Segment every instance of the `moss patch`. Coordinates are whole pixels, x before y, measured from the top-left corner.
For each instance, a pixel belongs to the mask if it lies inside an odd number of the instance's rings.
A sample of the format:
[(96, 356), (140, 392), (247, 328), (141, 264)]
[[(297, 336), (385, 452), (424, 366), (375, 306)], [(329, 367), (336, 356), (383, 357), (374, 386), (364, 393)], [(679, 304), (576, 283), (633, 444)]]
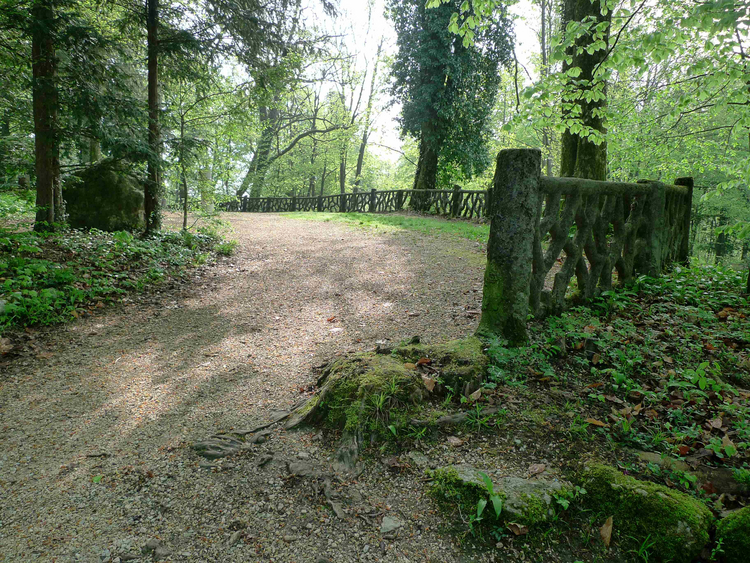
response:
[(365, 353), (336, 361), (327, 368), (319, 381), (320, 391), (295, 413), (288, 426), (295, 426), (301, 423), (324, 423), (350, 431), (384, 429), (392, 418), (414, 409), (422, 400), (426, 391), (420, 374), (398, 357), (369, 353)]
[(486, 375), (489, 363), (488, 358), (485, 353), (485, 345), (479, 338), (471, 337), (464, 339), (456, 340), (443, 344), (434, 345), (412, 344), (400, 347), (393, 354), (411, 363), (416, 363), (422, 358), (429, 358), (432, 362), (431, 366), (439, 369), (443, 387), (448, 386), (456, 392), (470, 393), (479, 388)]
[(726, 563), (742, 563), (747, 561), (750, 553), (750, 507), (746, 507), (730, 514), (718, 522), (716, 532), (716, 541), (721, 542), (721, 546), (723, 553), (723, 561)]
[(709, 530), (713, 521), (712, 513), (696, 499), (685, 494), (654, 483), (640, 481), (624, 475), (616, 469), (605, 465), (594, 465), (584, 470), (583, 485), (588, 492), (585, 500), (590, 507), (606, 516), (614, 516), (615, 528), (624, 537), (631, 536), (641, 543), (647, 538), (653, 543), (652, 552), (657, 560), (675, 563), (688, 563), (696, 557), (709, 540)]

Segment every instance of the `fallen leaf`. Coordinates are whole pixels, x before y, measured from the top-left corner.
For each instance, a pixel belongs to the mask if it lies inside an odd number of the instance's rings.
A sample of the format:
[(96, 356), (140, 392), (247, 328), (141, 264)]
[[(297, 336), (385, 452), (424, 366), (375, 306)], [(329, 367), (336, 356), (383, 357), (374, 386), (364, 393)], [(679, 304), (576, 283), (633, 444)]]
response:
[(716, 429), (720, 429), (723, 425), (723, 421), (721, 417), (719, 417), (715, 419), (710, 421), (710, 424), (712, 428)]
[(416, 369), (416, 364), (410, 363), (405, 363), (404, 366), (404, 368), (409, 369)]
[(524, 535), (528, 534), (528, 527), (517, 523), (507, 523), (507, 527), (511, 532), (517, 536)]
[(336, 316), (333, 316), (329, 318), (328, 317), (327, 322), (329, 322), (330, 323), (335, 321), (336, 320)]
[(588, 418), (584, 421), (588, 423), (595, 426), (608, 428), (609, 426), (610, 425), (603, 422), (593, 418)]
[(604, 385), (604, 383), (602, 382), (596, 382), (598, 383), (593, 383), (585, 386), (584, 389), (591, 389), (600, 387)]
[(613, 518), (611, 515), (600, 529), (600, 535), (604, 544), (607, 549), (610, 545), (613, 525)]
[(685, 456), (689, 453), (691, 448), (689, 446), (685, 445), (680, 445), (678, 448), (678, 452), (681, 456)]
[(592, 358), (591, 362), (595, 365), (599, 363), (601, 359), (601, 355), (599, 353), (595, 353)]
[(436, 384), (435, 380), (425, 375), (422, 375), (422, 380), (426, 388), (431, 392), (433, 391)]
[(546, 470), (546, 465), (544, 464), (533, 464), (528, 468), (529, 475), (536, 475), (542, 473)]
[(0, 338), (0, 354), (6, 354), (12, 350), (13, 346), (9, 338)]
[(428, 358), (424, 358), (424, 357), (418, 360), (416, 364), (417, 366), (426, 365), (430, 365), (432, 362), (432, 360)]
[(674, 360), (668, 356), (664, 356), (664, 361), (670, 364), (674, 363)]

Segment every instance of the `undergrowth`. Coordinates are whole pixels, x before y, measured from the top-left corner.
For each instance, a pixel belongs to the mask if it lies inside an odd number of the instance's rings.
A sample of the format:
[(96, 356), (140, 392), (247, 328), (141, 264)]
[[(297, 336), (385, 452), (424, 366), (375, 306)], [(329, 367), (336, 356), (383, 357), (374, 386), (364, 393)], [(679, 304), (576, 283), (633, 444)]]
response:
[(72, 319), (94, 307), (101, 307), (128, 291), (144, 289), (147, 285), (156, 283), (186, 267), (204, 263), (218, 244), (222, 244), (216, 232), (162, 232), (148, 238), (139, 238), (127, 232), (108, 233), (96, 230), (86, 231), (64, 230), (52, 233), (19, 232), (15, 233), (0, 231), (0, 334), (13, 327), (36, 325), (48, 325)]

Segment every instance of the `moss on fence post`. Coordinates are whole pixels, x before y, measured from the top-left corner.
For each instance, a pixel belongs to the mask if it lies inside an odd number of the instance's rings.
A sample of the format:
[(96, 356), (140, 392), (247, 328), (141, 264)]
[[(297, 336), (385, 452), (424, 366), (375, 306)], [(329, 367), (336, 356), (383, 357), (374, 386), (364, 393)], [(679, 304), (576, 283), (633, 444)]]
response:
[(477, 333), (481, 335), (498, 335), (508, 340), (511, 345), (518, 345), (527, 342), (527, 329), (534, 234), (539, 220), (541, 151), (537, 149), (507, 149), (500, 152), (497, 159), (489, 210), (491, 221), (487, 265), (485, 272), (481, 319)]
[(647, 199), (645, 213), (645, 228), (644, 245), (636, 258), (635, 269), (637, 273), (655, 277), (660, 276), (663, 270), (668, 241), (668, 234), (666, 212), (666, 189), (664, 183), (652, 181), (641, 181), (638, 183), (649, 183), (651, 191)]

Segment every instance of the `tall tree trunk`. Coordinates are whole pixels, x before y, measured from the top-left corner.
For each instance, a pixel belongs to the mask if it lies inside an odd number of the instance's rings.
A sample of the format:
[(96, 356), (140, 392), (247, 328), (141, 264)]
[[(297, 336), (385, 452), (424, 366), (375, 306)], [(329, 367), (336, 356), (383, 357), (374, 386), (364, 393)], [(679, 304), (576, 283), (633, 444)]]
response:
[(241, 185), (237, 192), (237, 196), (240, 197), (246, 193), (249, 188), (251, 197), (261, 197), (265, 180), (266, 174), (271, 163), (269, 158), (275, 135), (276, 128), (278, 124), (279, 114), (278, 109), (261, 106), (259, 110), (260, 123), (262, 128), (260, 137), (248, 172), (245, 176)]
[[(546, 77), (548, 74), (547, 29), (550, 17), (548, 0), (541, 0), (541, 36), (540, 41), (542, 60), (542, 76)], [(552, 176), (551, 134), (548, 127), (543, 127), (543, 137), (542, 141), (545, 149), (545, 166), (547, 176)]]
[(144, 206), (146, 226), (146, 232), (150, 233), (161, 229), (161, 215), (160, 204), (161, 190), (160, 165), (160, 142), (158, 92), (158, 20), (159, 0), (146, 0), (147, 18), (148, 68), (148, 144), (150, 152), (148, 160), (148, 176), (145, 188), (145, 197)]
[(339, 176), (339, 181), (340, 193), (343, 194), (346, 192), (346, 172), (347, 174), (346, 165), (346, 146), (340, 150)]
[(327, 174), (327, 159), (324, 160), (324, 165), (321, 178), (320, 189), (320, 196), (324, 196), (324, 190), (325, 182)]
[[(597, 145), (588, 139), (566, 130), (561, 137), (561, 176), (605, 180), (607, 168), (607, 147), (606, 142)], [(573, 67), (579, 67), (582, 71), (576, 79), (581, 85), (580, 90), (591, 90), (594, 72), (605, 59), (607, 50), (602, 48), (589, 55), (585, 48), (593, 42), (590, 36), (582, 36), (568, 49), (567, 55), (572, 58), (572, 63), (563, 62), (563, 72)], [(594, 17), (597, 23), (611, 22), (611, 9), (605, 16), (601, 14), (600, 0), (563, 0), (563, 28), (571, 21), (581, 21), (589, 17)], [(594, 130), (606, 133), (602, 118), (599, 114), (607, 104), (605, 99), (587, 102), (582, 95), (576, 103), (580, 109), (581, 114), (580, 119), (584, 125)], [(608, 41), (609, 31), (604, 40)], [(579, 54), (578, 48), (583, 48)]]
[(370, 88), (365, 115), (362, 138), (360, 144), (356, 166), (354, 187), (359, 188), (360, 185), (364, 159), (370, 131), (375, 90), (378, 70), (382, 49), (384, 39), (381, 38), (378, 48), (371, 78)]
[(9, 163), (5, 162), (9, 153), (5, 143), (10, 135), (10, 130), (11, 114), (9, 109), (6, 109), (0, 122), (0, 170), (4, 174), (0, 176), (0, 180), (7, 181), (10, 179), (4, 177), (5, 170), (6, 172)]
[(183, 212), (183, 224), (182, 226), (183, 230), (187, 230), (187, 225), (189, 205), (188, 199), (189, 195), (188, 187), (185, 168), (184, 149), (185, 119), (185, 114), (180, 114), (180, 146), (179, 157), (180, 177), (182, 186)]
[(55, 82), (57, 71), (57, 64), (54, 41), (54, 13), (52, 0), (36, 0), (32, 9), (34, 24), (32, 35), (32, 61), (33, 83), (32, 87), (35, 141), (35, 165), (37, 185), (36, 204), (38, 208), (34, 230), (46, 230), (51, 228), (55, 222), (64, 221), (64, 204), (62, 198), (59, 155), (59, 143), (57, 119), (58, 115), (58, 95)]

